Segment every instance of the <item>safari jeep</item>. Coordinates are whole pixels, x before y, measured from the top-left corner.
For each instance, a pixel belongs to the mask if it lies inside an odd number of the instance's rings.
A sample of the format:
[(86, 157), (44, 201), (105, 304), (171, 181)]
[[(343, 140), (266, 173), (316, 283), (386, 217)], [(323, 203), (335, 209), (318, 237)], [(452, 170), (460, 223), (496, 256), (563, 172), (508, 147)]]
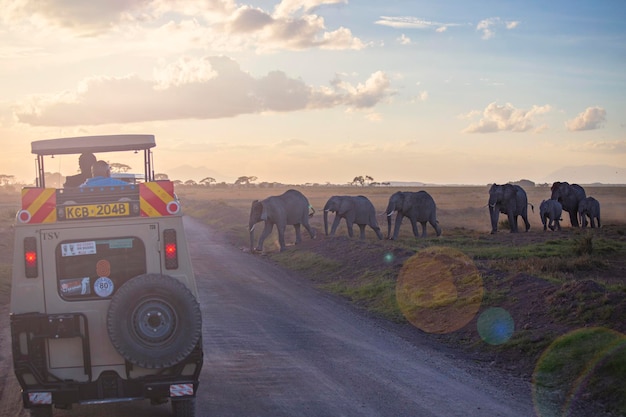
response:
[[(175, 195), (172, 181), (154, 181), (151, 150), (155, 145), (154, 135), (113, 135), (51, 139), (31, 142), (32, 151), (37, 157), (37, 186), (22, 189), (22, 206), (16, 217), (10, 320), (14, 371), (21, 387), (24, 407), (35, 417), (53, 416), (53, 408), (69, 408), (74, 404), (93, 404), (148, 399), (155, 405), (170, 401), (175, 417), (194, 417), (196, 396), (203, 359), (200, 310), (195, 280), (185, 238), (180, 205)], [(45, 182), (44, 158), (70, 154), (95, 153), (102, 159), (101, 153), (121, 151), (143, 152), (144, 182), (123, 185), (67, 188), (47, 188)]]

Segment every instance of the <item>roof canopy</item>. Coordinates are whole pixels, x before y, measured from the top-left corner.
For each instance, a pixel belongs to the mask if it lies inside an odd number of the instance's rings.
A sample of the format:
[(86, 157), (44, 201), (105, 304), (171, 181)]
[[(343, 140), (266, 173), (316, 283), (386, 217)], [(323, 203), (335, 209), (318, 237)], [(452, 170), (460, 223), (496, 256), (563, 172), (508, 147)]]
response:
[(104, 152), (126, 151), (135, 150), (145, 150), (156, 146), (154, 135), (130, 134), (125, 134), (121, 135), (111, 135), (89, 136), (62, 138), (33, 141), (31, 144), (32, 153), (39, 155), (80, 154), (87, 152), (95, 153)]

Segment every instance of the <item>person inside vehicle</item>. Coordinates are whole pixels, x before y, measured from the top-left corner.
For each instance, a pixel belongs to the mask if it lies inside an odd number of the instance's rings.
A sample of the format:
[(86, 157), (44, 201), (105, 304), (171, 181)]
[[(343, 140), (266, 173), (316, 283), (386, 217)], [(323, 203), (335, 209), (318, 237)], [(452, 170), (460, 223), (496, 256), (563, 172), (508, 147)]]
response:
[(93, 164), (92, 169), (92, 177), (87, 179), (80, 187), (104, 186), (125, 185), (129, 184), (119, 179), (111, 178), (110, 168), (107, 162), (102, 160), (99, 160)]
[(79, 163), (80, 173), (72, 176), (67, 176), (63, 187), (78, 187), (82, 184), (89, 178), (93, 175), (91, 170), (92, 166), (97, 160), (96, 156), (91, 153), (82, 153), (79, 158)]

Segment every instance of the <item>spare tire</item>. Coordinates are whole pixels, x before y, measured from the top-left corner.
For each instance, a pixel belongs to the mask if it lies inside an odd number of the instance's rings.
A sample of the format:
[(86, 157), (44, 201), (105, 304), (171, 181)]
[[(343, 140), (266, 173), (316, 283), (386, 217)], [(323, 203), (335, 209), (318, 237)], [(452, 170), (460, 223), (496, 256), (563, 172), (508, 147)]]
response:
[(201, 339), (202, 319), (199, 304), (190, 290), (179, 281), (171, 277), (158, 274), (144, 274), (131, 279), (119, 288), (111, 300), (107, 316), (107, 328), (110, 340), (118, 353), (128, 361), (141, 367), (153, 369), (166, 368), (178, 364), (190, 354)]

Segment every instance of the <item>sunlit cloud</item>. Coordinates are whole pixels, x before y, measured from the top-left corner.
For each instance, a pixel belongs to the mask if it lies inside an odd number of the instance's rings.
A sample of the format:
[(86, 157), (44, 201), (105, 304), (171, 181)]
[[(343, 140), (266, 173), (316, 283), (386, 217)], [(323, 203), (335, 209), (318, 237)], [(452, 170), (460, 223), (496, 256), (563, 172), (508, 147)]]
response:
[[(382, 71), (375, 72), (362, 83), (353, 84), (338, 77), (328, 86), (316, 87), (308, 85), (300, 79), (290, 78), (282, 71), (273, 71), (262, 77), (256, 78), (240, 69), (238, 63), (226, 57), (207, 57), (198, 60), (182, 59), (171, 65), (155, 70), (155, 80), (145, 80), (133, 75), (125, 77), (92, 77), (81, 83), (75, 92), (64, 92), (54, 95), (34, 96), (21, 104), (15, 114), (19, 122), (32, 125), (63, 126), (142, 122), (160, 120), (201, 119), (228, 118), (243, 114), (256, 114), (266, 112), (290, 112), (308, 109), (325, 109), (343, 106), (349, 109), (371, 109), (392, 95), (389, 77)], [(120, 97), (123, 97), (124, 106), (120, 106)]]
[(319, 6), (338, 4), (347, 4), (349, 0), (281, 0), (275, 8), (274, 15), (278, 17), (285, 16), (291, 16), (301, 11), (307, 13), (312, 11)]
[(409, 45), (412, 43), (411, 39), (404, 34), (403, 34), (398, 38), (397, 39), (398, 43), (399, 43), (403, 45)]
[(603, 127), (606, 120), (606, 110), (597, 106), (595, 107), (589, 107), (583, 112), (573, 119), (566, 122), (567, 129), (571, 131), (579, 131), (599, 129), (599, 128)]
[(418, 18), (407, 16), (381, 16), (379, 20), (375, 21), (375, 24), (400, 29), (433, 29), (437, 32), (444, 32), (448, 27), (461, 26), (463, 24), (453, 23), (446, 23), (436, 22)]
[(493, 17), (491, 18), (483, 19), (476, 25), (476, 30), (482, 32), (482, 39), (486, 40), (490, 39), (494, 37), (497, 29), (503, 27), (509, 30), (515, 29), (519, 26), (520, 22), (518, 21), (504, 21), (498, 17)]
[(192, 31), (186, 44), (207, 45), (219, 50), (228, 45), (246, 46), (261, 51), (267, 51), (284, 49), (299, 50), (314, 48), (335, 50), (348, 49), (358, 50), (367, 47), (367, 43), (354, 36), (349, 28), (342, 27), (327, 29), (323, 17), (311, 13), (317, 6), (345, 3), (345, 0), (295, 0), (281, 1), (274, 12), (251, 6), (237, 6), (232, 0), (210, 0), (201, 2), (186, 0), (177, 1), (155, 0), (132, 0), (121, 2), (70, 2), (24, 0), (7, 9), (0, 19), (8, 26), (24, 25), (36, 28), (36, 32), (45, 27), (60, 28), (73, 36), (84, 37), (101, 37), (114, 33), (122, 34), (144, 31), (147, 38), (154, 31), (176, 32), (179, 38), (184, 37), (180, 32)]
[[(499, 105), (494, 102), (488, 105), (482, 112), (482, 118), (477, 122), (472, 124), (462, 131), (465, 133), (491, 133), (501, 131), (524, 132), (535, 129), (533, 123), (536, 116), (547, 113), (552, 109), (549, 105), (540, 106), (534, 105), (530, 110), (518, 109), (509, 103), (503, 105)], [(476, 114), (474, 110), (466, 117), (471, 117)]]

